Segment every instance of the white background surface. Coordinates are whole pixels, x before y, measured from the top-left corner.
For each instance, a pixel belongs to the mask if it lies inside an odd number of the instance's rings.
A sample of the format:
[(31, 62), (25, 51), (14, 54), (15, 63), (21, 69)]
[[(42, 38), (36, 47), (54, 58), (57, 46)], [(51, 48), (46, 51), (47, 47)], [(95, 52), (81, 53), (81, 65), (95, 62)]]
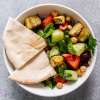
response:
[[(100, 41), (100, 0), (0, 0), (0, 100), (62, 100), (60, 99), (65, 100), (100, 100), (100, 43), (99, 45)], [(3, 30), (9, 16), (15, 17), (18, 14), (29, 7), (33, 6), (41, 3), (56, 3), (63, 4), (75, 9), (76, 10), (82, 14), (90, 24), (92, 27), (97, 38), (98, 42), (98, 54), (97, 59), (94, 70), (89, 78), (80, 88), (73, 92), (67, 95), (61, 97), (53, 98), (47, 98), (41, 97), (34, 95), (31, 94), (27, 92), (22, 89), (15, 83), (9, 80), (8, 79), (8, 72), (5, 66), (2, 55), (2, 35)]]

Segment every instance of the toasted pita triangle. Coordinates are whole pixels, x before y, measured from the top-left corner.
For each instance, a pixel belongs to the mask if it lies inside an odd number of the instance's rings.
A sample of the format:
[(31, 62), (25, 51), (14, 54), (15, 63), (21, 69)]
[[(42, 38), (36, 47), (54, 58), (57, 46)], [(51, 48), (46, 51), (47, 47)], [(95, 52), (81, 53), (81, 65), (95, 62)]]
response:
[(38, 35), (36, 34), (32, 31), (25, 27), (23, 26), (25, 25), (23, 25), (14, 19), (10, 18), (9, 19), (4, 32), (4, 36), (3, 37), (6, 50), (7, 55), (9, 59), (14, 66), (14, 67), (18, 69), (23, 67), (28, 61), (34, 57), (42, 50), (46, 47), (46, 43), (44, 39)]
[(35, 84), (45, 80), (52, 76), (54, 76), (56, 73), (54, 69), (50, 66), (48, 58), (45, 52), (43, 51), (39, 54), (38, 55), (38, 56), (31, 60), (32, 61), (28, 63), (30, 64), (27, 64), (24, 68), (20, 69), (17, 70), (12, 73), (9, 77), (10, 79), (18, 82), (22, 84)]

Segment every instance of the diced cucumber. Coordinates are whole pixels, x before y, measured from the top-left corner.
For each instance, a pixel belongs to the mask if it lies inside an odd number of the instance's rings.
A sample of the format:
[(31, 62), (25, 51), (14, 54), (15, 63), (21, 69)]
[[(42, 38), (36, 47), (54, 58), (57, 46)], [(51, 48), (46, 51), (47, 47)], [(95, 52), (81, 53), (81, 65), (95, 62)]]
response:
[(59, 52), (59, 48), (56, 46), (52, 47), (52, 48), (49, 53), (49, 57), (51, 57), (55, 55), (57, 55), (61, 52)]
[(84, 52), (86, 48), (86, 44), (84, 43), (76, 43), (78, 44), (74, 44), (73, 47), (75, 51), (75, 53), (78, 57), (79, 56)]
[(56, 29), (52, 34), (52, 40), (53, 42), (57, 42), (64, 39), (64, 32), (58, 29)]
[(64, 73), (64, 78), (67, 80), (72, 81), (76, 81), (78, 78), (78, 76), (76, 72), (72, 70), (65, 70)]
[(79, 56), (84, 52), (86, 48), (86, 44), (84, 43), (75, 43), (77, 44), (72, 44), (72, 45), (68, 47), (68, 51), (71, 53), (76, 55)]

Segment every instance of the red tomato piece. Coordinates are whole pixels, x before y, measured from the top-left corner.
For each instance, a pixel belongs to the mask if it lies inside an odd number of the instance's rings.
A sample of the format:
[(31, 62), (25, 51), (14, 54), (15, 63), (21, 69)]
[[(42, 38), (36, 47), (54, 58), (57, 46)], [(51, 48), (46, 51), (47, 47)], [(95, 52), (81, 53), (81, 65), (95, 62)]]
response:
[(58, 75), (58, 76), (55, 77), (55, 82), (58, 83), (58, 82), (63, 83), (68, 82), (62, 78)]
[(64, 57), (66, 62), (69, 64), (71, 68), (76, 70), (77, 69), (78, 69), (80, 62), (80, 57), (75, 55), (69, 54), (65, 54), (63, 55)]
[(53, 22), (53, 17), (51, 16), (47, 16), (43, 21), (43, 25), (46, 26), (48, 24)]

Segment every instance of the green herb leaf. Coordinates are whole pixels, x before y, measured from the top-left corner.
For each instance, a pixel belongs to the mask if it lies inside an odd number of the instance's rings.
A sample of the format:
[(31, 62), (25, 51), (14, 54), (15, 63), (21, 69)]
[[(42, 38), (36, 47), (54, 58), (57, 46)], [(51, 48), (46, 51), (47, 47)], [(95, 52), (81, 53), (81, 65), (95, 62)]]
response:
[(44, 34), (46, 34), (42, 31), (44, 30), (39, 30), (38, 29), (37, 34), (44, 38)]
[(87, 44), (88, 49), (92, 50), (92, 52), (93, 54), (96, 46), (96, 40), (97, 39), (93, 38), (94, 37), (90, 35), (88, 39)]
[(52, 29), (48, 29), (50, 30), (46, 33), (45, 34), (45, 38), (49, 38), (47, 37), (51, 36), (51, 34), (52, 34), (54, 30)]
[(57, 74), (61, 76), (62, 78), (64, 75), (64, 68), (60, 67), (62, 66), (57, 66), (56, 69)]
[(65, 35), (65, 38), (64, 39), (67, 45), (70, 41), (71, 42), (69, 35)]
[(47, 41), (49, 46), (51, 47), (56, 45), (56, 42), (52, 42), (50, 38), (48, 38)]
[(54, 24), (52, 23), (48, 24), (44, 29), (44, 33), (45, 33), (44, 37), (47, 38), (50, 36), (51, 36), (51, 35), (55, 29)]
[(36, 28), (32, 30), (36, 33), (40, 30), (37, 26), (37, 28)]
[(54, 78), (51, 78), (45, 81), (43, 81), (44, 86), (47, 86), (51, 88), (52, 90), (56, 85), (56, 84), (54, 80)]
[(65, 30), (64, 33), (66, 35), (70, 34), (69, 33), (69, 30)]
[(52, 23), (48, 24), (44, 29), (45, 34), (46, 33), (51, 29), (55, 30), (54, 24)]
[(59, 66), (58, 71), (60, 76), (63, 77), (64, 75), (64, 69), (60, 67)]
[(65, 53), (67, 52), (67, 45), (65, 41), (64, 40), (60, 40), (62, 41), (58, 41), (60, 42), (58, 43), (60, 52)]

